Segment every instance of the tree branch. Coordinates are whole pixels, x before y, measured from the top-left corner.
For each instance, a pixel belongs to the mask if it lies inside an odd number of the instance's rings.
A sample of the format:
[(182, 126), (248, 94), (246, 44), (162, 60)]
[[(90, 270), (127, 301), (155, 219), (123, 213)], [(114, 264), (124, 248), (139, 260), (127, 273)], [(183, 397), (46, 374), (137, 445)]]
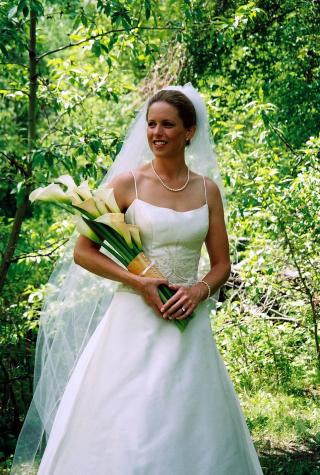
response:
[(0, 62), (0, 65), (15, 65), (21, 67), (25, 69), (28, 69), (28, 66), (24, 64), (15, 62), (11, 62), (9, 61), (7, 62)]
[(1, 91), (10, 91), (21, 92), (26, 95), (29, 96), (29, 93), (26, 91), (16, 88), (1, 88)]
[(23, 254), (19, 255), (12, 259), (11, 258), (11, 263), (17, 262), (21, 260), (29, 258), (42, 257), (47, 257), (52, 255), (57, 250), (63, 246), (64, 246), (68, 239), (63, 239), (57, 246), (46, 253), (42, 253), (40, 252), (36, 253), (32, 254)]
[(181, 31), (185, 29), (182, 27), (144, 27), (134, 26), (128, 29), (123, 28), (119, 29), (109, 30), (105, 32), (93, 35), (77, 42), (68, 44), (52, 50), (50, 50), (38, 56), (36, 60), (38, 62), (43, 58), (48, 55), (54, 54), (55, 53), (72, 47), (79, 46), (91, 40), (93, 40), (115, 33), (127, 32), (138, 29), (139, 30), (179, 30)]
[(13, 155), (9, 155), (1, 151), (0, 150), (0, 154), (4, 157), (16, 168), (27, 178), (30, 176), (28, 170), (21, 164), (18, 161)]

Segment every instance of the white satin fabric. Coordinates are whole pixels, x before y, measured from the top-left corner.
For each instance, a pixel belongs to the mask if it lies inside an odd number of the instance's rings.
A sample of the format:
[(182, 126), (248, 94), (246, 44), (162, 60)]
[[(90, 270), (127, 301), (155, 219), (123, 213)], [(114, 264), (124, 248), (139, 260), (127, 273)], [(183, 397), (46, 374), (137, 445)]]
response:
[[(108, 309), (85, 348), (70, 379), (58, 409), (47, 446), (38, 471), (39, 475), (256, 475), (262, 472), (237, 396), (212, 336), (208, 307), (204, 302), (198, 306), (195, 317), (183, 333), (172, 322), (157, 316), (139, 294), (124, 286), (120, 286)], [(140, 226), (145, 253), (155, 259), (159, 267), (172, 282), (188, 284), (196, 280), (200, 250), (208, 229), (208, 204), (197, 209), (181, 212), (152, 205), (136, 198), (126, 212), (126, 221)]]

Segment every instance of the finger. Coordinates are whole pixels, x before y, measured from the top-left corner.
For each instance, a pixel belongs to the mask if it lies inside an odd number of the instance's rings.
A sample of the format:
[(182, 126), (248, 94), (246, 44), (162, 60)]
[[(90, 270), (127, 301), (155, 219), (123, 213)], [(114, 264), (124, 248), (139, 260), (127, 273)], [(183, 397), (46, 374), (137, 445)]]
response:
[(162, 316), (163, 314), (163, 312), (161, 310), (163, 306), (163, 302), (162, 302), (158, 293), (157, 292), (154, 296), (153, 300), (155, 303), (157, 307), (158, 311)]
[(181, 314), (175, 318), (178, 320), (183, 320), (189, 317), (191, 314), (193, 310), (193, 307), (186, 309), (186, 312), (182, 312), (182, 314)]
[(181, 296), (182, 295), (177, 292), (162, 306), (161, 311), (165, 312), (167, 309), (171, 307), (171, 305), (172, 305), (180, 299)]
[(186, 308), (187, 299), (186, 297), (182, 297), (174, 304), (169, 308), (164, 313), (168, 315), (172, 315), (178, 311), (184, 306)]
[(178, 284), (173, 284), (169, 282), (168, 287), (173, 290), (179, 290), (182, 286)]
[(153, 280), (154, 282), (157, 286), (162, 285), (170, 286), (169, 285), (169, 281), (166, 279), (154, 278)]

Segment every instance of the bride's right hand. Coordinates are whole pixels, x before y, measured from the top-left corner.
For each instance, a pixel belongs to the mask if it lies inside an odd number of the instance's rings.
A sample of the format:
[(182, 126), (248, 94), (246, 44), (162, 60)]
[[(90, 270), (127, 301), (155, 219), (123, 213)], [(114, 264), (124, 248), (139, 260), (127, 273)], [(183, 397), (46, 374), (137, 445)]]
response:
[(154, 278), (142, 277), (138, 277), (135, 281), (135, 288), (142, 296), (148, 305), (149, 305), (153, 308), (157, 315), (163, 318), (163, 315), (160, 310), (163, 305), (158, 292), (158, 287), (162, 284), (169, 286), (169, 281), (166, 279)]

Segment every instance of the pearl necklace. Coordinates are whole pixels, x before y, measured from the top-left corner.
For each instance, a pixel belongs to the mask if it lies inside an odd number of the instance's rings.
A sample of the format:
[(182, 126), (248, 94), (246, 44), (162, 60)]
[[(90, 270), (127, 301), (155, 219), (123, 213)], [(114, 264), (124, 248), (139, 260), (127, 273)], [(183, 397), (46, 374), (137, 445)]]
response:
[(154, 173), (157, 177), (162, 185), (168, 190), (173, 192), (177, 192), (181, 191), (185, 189), (189, 182), (190, 174), (189, 168), (187, 168), (188, 170), (188, 174), (187, 179), (185, 183), (182, 187), (175, 189), (170, 187), (165, 184), (161, 178), (157, 173), (154, 168), (153, 161), (151, 161), (151, 165)]

